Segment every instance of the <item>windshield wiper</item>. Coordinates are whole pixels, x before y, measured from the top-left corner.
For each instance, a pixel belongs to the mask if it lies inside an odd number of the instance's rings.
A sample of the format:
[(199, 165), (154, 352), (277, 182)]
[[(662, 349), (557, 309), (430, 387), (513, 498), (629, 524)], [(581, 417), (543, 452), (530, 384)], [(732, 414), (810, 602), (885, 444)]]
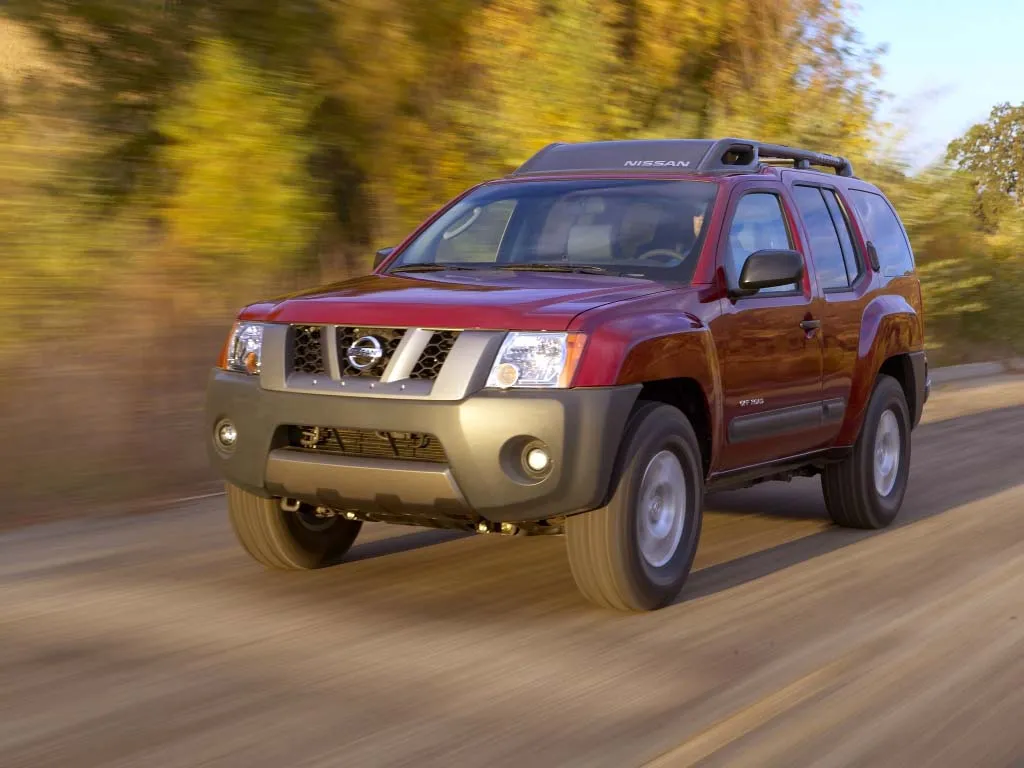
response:
[(431, 263), (422, 263), (420, 264), (412, 264), (401, 266), (388, 270), (389, 273), (408, 272), (429, 272), (455, 270), (474, 270), (480, 268), (461, 265), (450, 265)]
[(525, 263), (521, 264), (510, 264), (500, 265), (495, 268), (503, 270), (574, 273), (609, 275), (619, 275), (620, 273), (611, 271), (605, 268), (594, 265), (566, 264), (534, 263)]
[(483, 263), (471, 266), (458, 264), (419, 263), (400, 266), (390, 269), (387, 273), (406, 273), (449, 271), (477, 271), (491, 269), (514, 271), (526, 271), (593, 274), (602, 275), (613, 275), (617, 276), (621, 274), (596, 265), (537, 263), (507, 264), (496, 265), (489, 263)]

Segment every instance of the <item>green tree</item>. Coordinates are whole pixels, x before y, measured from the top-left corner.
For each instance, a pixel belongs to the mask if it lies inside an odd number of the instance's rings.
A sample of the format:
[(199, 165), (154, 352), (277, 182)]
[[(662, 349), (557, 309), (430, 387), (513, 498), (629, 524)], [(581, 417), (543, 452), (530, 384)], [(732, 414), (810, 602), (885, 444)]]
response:
[(1014, 199), (1018, 205), (1024, 205), (1021, 185), (1024, 178), (1024, 105), (1012, 106), (1006, 102), (994, 107), (987, 121), (971, 127), (964, 136), (950, 143), (946, 157), (958, 167), (971, 173), (978, 179), (982, 191), (1001, 194)]

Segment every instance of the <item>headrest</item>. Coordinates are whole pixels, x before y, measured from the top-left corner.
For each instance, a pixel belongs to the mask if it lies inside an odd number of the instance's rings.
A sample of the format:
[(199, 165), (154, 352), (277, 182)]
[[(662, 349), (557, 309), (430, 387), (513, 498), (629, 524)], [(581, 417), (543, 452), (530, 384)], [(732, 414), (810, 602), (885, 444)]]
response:
[(570, 228), (566, 247), (569, 258), (587, 261), (602, 260), (610, 260), (612, 256), (612, 225), (591, 225), (576, 225)]

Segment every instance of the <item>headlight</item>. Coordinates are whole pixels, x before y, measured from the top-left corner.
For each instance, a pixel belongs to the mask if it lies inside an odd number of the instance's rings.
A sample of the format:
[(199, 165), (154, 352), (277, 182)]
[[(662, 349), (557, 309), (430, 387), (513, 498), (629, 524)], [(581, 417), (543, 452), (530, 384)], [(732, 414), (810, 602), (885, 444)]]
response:
[(584, 338), (581, 334), (567, 333), (556, 333), (510, 332), (501, 347), (487, 381), (487, 387), (508, 388), (512, 387), (527, 388), (565, 388), (569, 386), (583, 347)]
[(263, 325), (259, 323), (236, 323), (228, 340), (224, 364), (225, 369), (252, 374), (259, 374), (261, 367), (261, 363), (263, 332)]

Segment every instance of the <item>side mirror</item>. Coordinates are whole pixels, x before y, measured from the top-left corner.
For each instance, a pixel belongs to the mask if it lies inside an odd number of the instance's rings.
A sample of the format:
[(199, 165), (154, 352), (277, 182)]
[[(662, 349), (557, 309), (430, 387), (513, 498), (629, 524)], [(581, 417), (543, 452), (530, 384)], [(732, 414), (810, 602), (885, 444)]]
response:
[(773, 250), (756, 251), (747, 258), (739, 278), (739, 290), (736, 295), (750, 295), (762, 289), (790, 285), (798, 282), (803, 277), (804, 263), (801, 254), (792, 250)]
[(373, 267), (375, 269), (395, 251), (395, 247), (386, 247), (377, 251), (374, 258)]

